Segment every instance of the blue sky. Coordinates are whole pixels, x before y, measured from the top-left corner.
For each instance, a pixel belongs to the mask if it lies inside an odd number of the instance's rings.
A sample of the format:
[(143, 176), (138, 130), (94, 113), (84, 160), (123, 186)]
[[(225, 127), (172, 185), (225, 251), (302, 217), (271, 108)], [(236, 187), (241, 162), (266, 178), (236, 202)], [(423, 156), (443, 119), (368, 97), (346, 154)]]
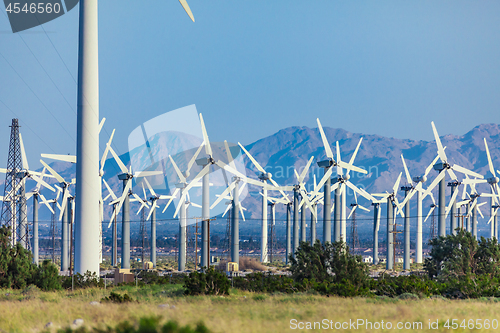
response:
[[(108, 118), (100, 140), (103, 147), (113, 128), (117, 129), (114, 142), (119, 153), (127, 152), (127, 136), (139, 125), (165, 112), (193, 104), (202, 112), (212, 141), (225, 140), (247, 144), (290, 126), (316, 127), (316, 117), (320, 118), (324, 126), (343, 128), (349, 131), (400, 138), (432, 140), (430, 121), (434, 120), (441, 134), (463, 134), (480, 123), (500, 123), (500, 1), (304, 1), (288, 0), (218, 1), (188, 0), (197, 21), (193, 24), (176, 0), (123, 1), (105, 0), (99, 6), (100, 116)], [(30, 166), (39, 167), (39, 153), (76, 153), (76, 93), (78, 8), (53, 21), (23, 33), (12, 34), (5, 11), (0, 14), (0, 136), (5, 144), (0, 147), (0, 167), (6, 165), (11, 117), (20, 118)]]

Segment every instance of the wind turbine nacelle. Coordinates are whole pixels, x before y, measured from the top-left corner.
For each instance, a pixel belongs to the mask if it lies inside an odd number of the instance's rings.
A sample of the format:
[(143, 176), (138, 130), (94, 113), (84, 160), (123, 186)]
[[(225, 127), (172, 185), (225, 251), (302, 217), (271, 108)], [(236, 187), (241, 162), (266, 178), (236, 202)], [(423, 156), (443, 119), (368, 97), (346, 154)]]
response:
[(317, 162), (317, 165), (321, 168), (328, 168), (332, 166), (333, 165), (333, 161), (330, 159), (326, 159), (328, 160), (325, 160)]
[(177, 188), (182, 189), (186, 187), (188, 185), (185, 183), (176, 183), (175, 186)]
[(348, 180), (349, 180), (351, 176), (349, 175), (351, 174), (347, 174), (343, 176), (343, 179), (347, 181)]
[(205, 166), (209, 164), (213, 164), (214, 162), (214, 160), (210, 157), (204, 157), (206, 158), (201, 158), (196, 160), (196, 164), (200, 166)]
[(16, 177), (20, 179), (24, 178), (29, 174), (25, 171), (20, 171), (22, 172), (17, 172), (16, 175)]
[(422, 183), (426, 181), (427, 179), (427, 177), (425, 176), (417, 176), (413, 178), (413, 180), (415, 183), (422, 182)]
[(131, 178), (129, 174), (127, 173), (122, 173), (124, 174), (119, 174), (118, 176), (119, 180), (126, 180)]
[(448, 164), (443, 162), (439, 162), (435, 164), (434, 164), (433, 168), (435, 169), (433, 170), (439, 171), (439, 172), (443, 170), (444, 169), (448, 168)]
[(267, 173), (262, 173), (257, 177), (261, 180), (264, 181), (268, 180), (272, 178), (272, 175), (273, 174), (265, 172)]
[(499, 182), (500, 180), (496, 175), (490, 173), (492, 172), (488, 171), (485, 176), (486, 179), (489, 184), (495, 184)]

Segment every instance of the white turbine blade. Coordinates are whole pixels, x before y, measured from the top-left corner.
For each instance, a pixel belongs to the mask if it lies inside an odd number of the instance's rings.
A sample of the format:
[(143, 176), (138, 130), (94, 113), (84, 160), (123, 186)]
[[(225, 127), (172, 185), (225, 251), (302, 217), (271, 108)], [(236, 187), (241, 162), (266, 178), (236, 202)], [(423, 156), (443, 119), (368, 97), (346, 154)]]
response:
[(309, 170), (311, 164), (314, 158), (314, 156), (311, 156), (311, 157), (300, 175), (299, 179), (299, 183), (302, 183)]
[(246, 184), (244, 181), (239, 188), (239, 193), (240, 197), (242, 193), (244, 189), (244, 188), (246, 185)]
[[(406, 195), (402, 203), (401, 202), (402, 207), (405, 207), (407, 203), (414, 195), (418, 190), (416, 189), (418, 188), (414, 188), (407, 194), (409, 195)], [(420, 182), (417, 186), (421, 184)]]
[[(372, 196), (365, 191), (366, 192), (364, 192), (359, 189), (353, 184), (349, 181), (348, 181), (344, 183), (355, 192), (353, 193), (356, 193), (360, 195), (366, 199), (369, 200), (375, 200)], [(356, 202), (357, 204), (357, 199)]]
[(25, 199), (28, 200), (32, 197), (35, 192), (29, 192), (25, 193)]
[(151, 176), (162, 175), (163, 173), (163, 171), (159, 170), (155, 171), (144, 171), (136, 172), (134, 175), (134, 177), (138, 178), (143, 177), (147, 177)]
[(107, 182), (106, 182), (104, 178), (103, 177), (103, 181), (109, 193), (113, 199), (113, 200), (117, 200), (117, 197), (111, 189)]
[(488, 221), (488, 224), (492, 223), (491, 222), (497, 214), (499, 208), (495, 208), (493, 212), (493, 213)]
[(103, 117), (100, 122), (99, 125), (99, 134), (100, 132), (101, 131), (104, 124), (106, 120), (106, 119), (107, 118)]
[(380, 206), (377, 212), (376, 230), (378, 233), (380, 225), (381, 212), (381, 208)]
[(171, 156), (170, 154), (169, 157), (169, 158), (180, 180), (180, 182), (185, 183), (186, 181), (186, 179), (180, 170), (175, 162)]
[(41, 154), (41, 157), (55, 160), (72, 163), (75, 164), (76, 162), (76, 156), (72, 155), (48, 154)]
[(330, 179), (332, 172), (333, 169), (332, 168), (328, 168), (327, 172), (324, 175), (320, 181), (314, 189), (315, 190), (311, 193), (314, 195), (316, 195), (326, 182), (327, 181), (331, 181)]
[(399, 189), (400, 180), (401, 180), (402, 173), (401, 171), (393, 187), (393, 193), (396, 194)]
[(236, 170), (233, 169), (227, 165), (220, 161), (216, 161), (216, 165), (225, 170), (239, 177), (244, 181), (250, 184), (262, 187), (273, 190), (273, 186), (271, 186), (260, 181), (255, 180), (247, 177), (242, 174)]
[(358, 205), (354, 206), (347, 218), (348, 219), (350, 219), (352, 214), (353, 214), (357, 207), (357, 206)]
[(163, 214), (169, 206), (173, 200), (175, 197), (176, 199), (177, 193), (178, 193), (180, 189), (178, 188), (176, 188), (173, 193), (170, 199), (165, 206), (165, 207), (162, 212)]
[(202, 206), (193, 202), (190, 202), (190, 205), (194, 207), (199, 208), (200, 208), (201, 210)]
[[(144, 178), (144, 180), (152, 196), (156, 197), (157, 196), (155, 192), (147, 179), (148, 178)], [(146, 194), (144, 194), (145, 196), (146, 198)]]
[(188, 192), (190, 188), (192, 188), (195, 183), (196, 183), (198, 179), (200, 179), (204, 176), (210, 172), (210, 168), (211, 164), (207, 164), (195, 177), (192, 181), (188, 184), (183, 192), (186, 193)]
[(446, 169), (443, 169), (439, 174), (433, 181), (429, 186), (425, 192), (423, 194), (422, 199), (426, 197), (439, 183), (445, 176), (446, 172)]
[(436, 156), (434, 160), (429, 165), (426, 169), (424, 175), (424, 177), (426, 177), (432, 169), (435, 164), (436, 164), (438, 159), (441, 158), (438, 156), (440, 155)]
[[(353, 153), (349, 162), (349, 165), (353, 165), (354, 161), (359, 149), (362, 142), (363, 138), (361, 137), (354, 152)], [(347, 173), (345, 174), (349, 175), (350, 171), (350, 169), (347, 169)]]
[(236, 182), (232, 182), (220, 195), (214, 203), (210, 207), (210, 209), (213, 209), (220, 201), (224, 199), (225, 196), (231, 192), (234, 188), (236, 184)]
[(296, 178), (298, 183), (300, 183), (299, 179), (300, 177), (300, 176), (295, 168), (294, 167), (294, 172), (295, 178)]
[(212, 156), (212, 152), (208, 136), (205, 126), (202, 114), (200, 112), (200, 119), (203, 137), (205, 144), (205, 151), (207, 155)]
[(141, 210), (146, 206), (144, 202), (136, 193), (132, 193), (132, 195), (136, 200), (136, 201), (140, 202), (141, 205), (139, 209), (136, 214), (137, 216)]
[[(128, 181), (117, 204), (115, 208), (115, 212), (117, 212), (113, 215), (118, 215), (126, 198), (129, 194), (129, 190), (130, 190), (132, 185), (132, 181)], [(112, 218), (109, 223), (108, 228), (110, 227), (113, 220), (113, 218)]]
[(367, 174), (367, 171), (363, 169), (358, 167), (344, 162), (339, 160), (338, 162), (337, 160), (337, 165), (340, 166), (345, 169), (355, 171), (359, 173), (366, 174)]
[(396, 204), (396, 208), (398, 212), (401, 216), (402, 217), (404, 218), (405, 216), (404, 212), (401, 205), (398, 200), (396, 196), (394, 196), (394, 200)]
[(315, 217), (316, 217), (316, 213), (314, 209), (311, 204), (307, 195), (307, 193), (303, 188), (301, 185), (301, 191), (302, 197), (306, 204), (309, 209), (313, 215)]
[(195, 20), (190, 8), (186, 0), (179, 0), (180, 3), (183, 7), (186, 12), (193, 22), (195, 22)]
[(324, 132), (321, 124), (319, 118), (317, 118), (318, 128), (322, 139), (326, 154), (327, 157), (333, 160), (334, 160), (334, 157), (329, 143)]
[(186, 199), (186, 197), (187, 191), (183, 191), (183, 194), (181, 196), (177, 206), (174, 214), (173, 217), (176, 218), (182, 205), (185, 203)]
[(459, 165), (456, 164), (452, 166), (453, 171), (454, 170), (470, 176), (482, 179), (485, 177), (482, 175), (467, 169)]
[(260, 166), (260, 165), (246, 149), (238, 141), (238, 144), (240, 147), (245, 153), (252, 162), (253, 164), (260, 172), (265, 173), (266, 173), (265, 169)]
[(222, 216), (223, 217), (226, 215), (230, 208), (232, 208), (232, 204), (228, 204)]
[(432, 206), (427, 215), (425, 219), (424, 220), (425, 223), (429, 217), (430, 217), (436, 206)]
[(66, 186), (63, 191), (63, 197), (62, 199), (60, 212), (59, 219), (57, 220), (61, 221), (62, 219), (63, 214), (65, 210), (67, 203), (67, 199), (69, 196), (69, 192)]
[(29, 168), (28, 163), (24, 146), (21, 133), (19, 131), (19, 138), (21, 151), (22, 165), (24, 170), (29, 170)]
[(65, 180), (55, 171), (48, 165), (42, 160), (40, 160), (40, 161), (55, 178), (61, 183), (65, 183)]
[(447, 162), (447, 158), (444, 150), (440, 139), (436, 128), (434, 122), (431, 122), (431, 127), (432, 125), (433, 132), (438, 150), (438, 154), (442, 162)]
[(353, 192), (356, 205), (357, 203), (358, 205), (358, 202), (356, 192)]
[(112, 155), (119, 167), (123, 174), (129, 174), (129, 170), (127, 168), (118, 156), (112, 147), (109, 147), (109, 151), (110, 151)]
[(336, 141), (336, 150), (337, 168), (337, 174), (339, 175), (343, 175), (343, 171), (341, 165), (340, 166), (341, 158), (339, 144), (339, 143), (340, 142)]
[(108, 141), (106, 145), (106, 147), (101, 159), (100, 164), (101, 165), (100, 170), (100, 175), (101, 173), (102, 175), (105, 164), (105, 162), (107, 158), (113, 137), (114, 137), (115, 129), (113, 129), (113, 130)]
[(487, 203), (485, 202), (482, 203), (477, 205), (477, 210), (479, 214), (480, 214), (483, 219), (484, 219), (484, 216), (479, 207)]
[(226, 148), (226, 153), (228, 160), (228, 164), (234, 169), (236, 169), (236, 166), (234, 162), (234, 158), (233, 158), (231, 153), (230, 150), (229, 146), (226, 140), (224, 140), (225, 150)]
[(446, 207), (445, 214), (445, 218), (447, 218), (449, 213), (451, 210), (452, 206), (456, 199), (458, 194), (458, 189), (456, 189), (453, 194), (449, 203), (448, 207)]
[(40, 193), (39, 195), (42, 200), (42, 202), (41, 203), (46, 205), (48, 209), (53, 213), (51, 214), (55, 214), (55, 213), (51, 206), (43, 195)]
[(367, 211), (365, 212), (370, 212), (370, 209), (367, 208), (363, 206), (359, 205), (356, 207), (359, 207), (361, 209)]
[(490, 172), (493, 176), (493, 177), (495, 176), (495, 172), (491, 158), (491, 157), (488, 146), (486, 139), (485, 137), (484, 139), (485, 149), (487, 154), (488, 164)]
[[(239, 208), (239, 210), (242, 217), (243, 221), (247, 221), (245, 219), (245, 217), (244, 213), (243, 208), (240, 203)], [(274, 214), (274, 211), (273, 212)]]
[(34, 175), (31, 175), (31, 178), (37, 182), (37, 183), (42, 185), (53, 192), (55, 192), (55, 189), (47, 183), (42, 179)]
[(194, 164), (198, 156), (205, 144), (205, 142), (202, 142), (200, 146), (198, 148), (195, 153), (190, 160), (187, 166), (186, 173), (187, 174), (188, 174), (191, 168)]
[(401, 157), (404, 168), (405, 174), (407, 179), (407, 183), (411, 185), (412, 183), (412, 179), (409, 172), (403, 156), (403, 154), (401, 154)]
[[(279, 186), (275, 180), (271, 178), (270, 181), (277, 189), (283, 197), (284, 198), (287, 200), (289, 200), (287, 195), (283, 192), (285, 191), (289, 191), (293, 190), (293, 188), (291, 189), (288, 187)], [(274, 190), (273, 188), (272, 190)]]

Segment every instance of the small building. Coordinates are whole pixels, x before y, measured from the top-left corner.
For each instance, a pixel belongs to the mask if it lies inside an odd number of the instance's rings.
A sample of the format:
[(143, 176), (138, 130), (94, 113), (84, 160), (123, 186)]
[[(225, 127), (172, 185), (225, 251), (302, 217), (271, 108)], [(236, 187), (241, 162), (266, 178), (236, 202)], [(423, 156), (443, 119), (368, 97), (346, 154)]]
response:
[(371, 264), (372, 262), (373, 264), (373, 257), (371, 256), (366, 256), (362, 258), (362, 262)]

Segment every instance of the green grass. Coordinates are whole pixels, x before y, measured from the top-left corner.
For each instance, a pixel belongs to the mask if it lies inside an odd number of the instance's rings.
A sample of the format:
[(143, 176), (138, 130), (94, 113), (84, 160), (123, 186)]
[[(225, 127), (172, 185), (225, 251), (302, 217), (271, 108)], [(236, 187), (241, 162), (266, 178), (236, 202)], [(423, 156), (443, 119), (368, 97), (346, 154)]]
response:
[[(171, 319), (178, 321), (182, 325), (193, 325), (202, 320), (212, 332), (280, 332), (289, 330), (291, 318), (301, 321), (320, 321), (324, 319), (343, 321), (360, 318), (375, 321), (422, 321), (426, 332), (428, 320), (439, 319), (441, 323), (448, 318), (455, 318), (460, 320), (472, 318), (493, 319), (500, 310), (500, 303), (495, 299), (488, 299), (457, 301), (437, 299), (401, 300), (383, 297), (367, 298), (350, 298), (326, 297), (309, 293), (267, 295), (231, 289), (231, 296), (203, 296), (187, 297), (183, 295), (183, 288), (179, 285), (155, 285), (143, 287), (123, 286), (108, 289), (88, 289), (73, 291), (43, 292), (35, 288), (28, 288), (24, 290), (0, 290), (0, 331), (11, 332), (42, 332), (47, 322), (53, 322), (55, 328), (68, 327), (76, 318), (82, 318), (87, 326), (104, 328), (108, 325), (113, 326), (125, 320), (135, 322), (145, 316), (161, 316), (164, 322)], [(122, 295), (126, 293), (139, 302), (122, 304), (106, 303), (94, 304), (110, 294), (111, 290)], [(449, 332), (441, 326), (436, 332)]]

